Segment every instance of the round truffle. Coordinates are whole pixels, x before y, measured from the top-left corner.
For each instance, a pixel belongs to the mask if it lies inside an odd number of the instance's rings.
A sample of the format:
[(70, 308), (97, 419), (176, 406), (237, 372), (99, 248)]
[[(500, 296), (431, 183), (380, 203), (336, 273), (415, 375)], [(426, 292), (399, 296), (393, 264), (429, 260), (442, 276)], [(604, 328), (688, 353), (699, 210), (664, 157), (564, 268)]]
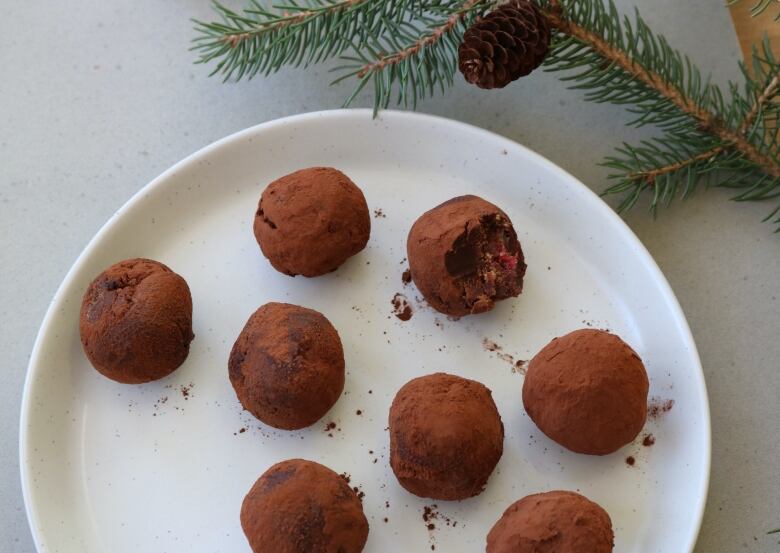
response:
[(550, 553), (610, 553), (613, 549), (613, 532), (610, 517), (602, 507), (579, 494), (567, 491), (552, 491), (528, 496), (511, 505), (493, 527), (487, 537), (486, 553), (536, 553), (542, 551)]
[(360, 500), (344, 479), (330, 469), (318, 463), (300, 459), (294, 459), (277, 463), (267, 470), (255, 483), (243, 501), (240, 516), (242, 528), (254, 553), (358, 553), (363, 550), (368, 534), (368, 525)]
[(459, 500), (478, 495), (483, 490), (503, 451), (504, 427), (489, 389), (479, 382), (443, 373), (438, 373), (411, 380), (400, 389), (391, 405), (389, 416), (390, 448), (390, 464), (399, 482), (407, 491), (417, 496), (443, 500)]
[(90, 283), (83, 297), (80, 313), (80, 335), (83, 348), (90, 362), (101, 374), (120, 383), (135, 384), (147, 382), (165, 377), (181, 365), (188, 355), (190, 343), (194, 337), (192, 330), (192, 301), (189, 288), (185, 280), (166, 266), (154, 260), (136, 258), (118, 262), (105, 270)]
[(370, 216), (365, 198), (361, 190), (342, 172), (329, 167), (315, 167), (300, 170), (277, 179), (266, 187), (262, 194), (254, 220), (254, 233), (263, 253), (277, 271), (292, 276), (299, 274), (308, 277), (318, 276), (335, 270), (350, 257), (361, 251), (367, 243), (370, 233)]
[(526, 266), (521, 246), (509, 217), (495, 205), (477, 196), (468, 195), (454, 198), (423, 214), (412, 226), (407, 241), (407, 252), (412, 280), (430, 305), (440, 312), (455, 317), (484, 312), (492, 309), (497, 301), (521, 294)]
[(616, 335), (596, 329), (582, 329), (553, 340), (530, 361), (523, 387), (523, 402), (528, 415), (547, 436), (561, 445), (575, 452), (596, 455), (604, 455), (612, 453), (634, 440), (645, 424), (647, 413), (648, 379), (644, 365), (638, 355)]
[(342, 346), (338, 333), (326, 317), (316, 311), (291, 304), (269, 303), (259, 308), (249, 319), (233, 346), (229, 359), (229, 374), (230, 380), (243, 407), (264, 423), (279, 429), (292, 430), (310, 426), (322, 417), (335, 404), (343, 390), (345, 378), (345, 364)]

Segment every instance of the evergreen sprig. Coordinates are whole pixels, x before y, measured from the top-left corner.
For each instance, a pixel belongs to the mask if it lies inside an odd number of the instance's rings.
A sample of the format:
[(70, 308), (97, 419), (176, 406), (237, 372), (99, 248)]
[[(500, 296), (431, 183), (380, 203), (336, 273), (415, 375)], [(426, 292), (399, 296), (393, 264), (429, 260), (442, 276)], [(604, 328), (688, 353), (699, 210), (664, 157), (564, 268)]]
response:
[[(633, 18), (620, 16), (612, 0), (534, 0), (554, 30), (552, 47), (544, 69), (557, 72), (570, 87), (583, 90), (586, 100), (623, 106), (634, 114), (633, 126), (653, 125), (660, 135), (634, 145), (624, 144), (602, 163), (613, 170), (605, 194), (623, 194), (620, 209), (631, 209), (642, 195), (649, 192), (652, 212), (679, 196), (688, 197), (698, 186), (732, 188), (734, 201), (776, 200), (780, 195), (780, 160), (778, 156), (780, 97), (780, 67), (767, 41), (755, 48), (749, 68), (743, 65), (744, 84), (730, 83), (725, 91), (706, 78), (693, 62), (652, 31), (637, 12)], [(414, 108), (419, 100), (454, 84), (459, 45), (466, 29), (500, 0), (290, 0), (267, 8), (255, 0), (251, 2), (240, 14), (220, 4), (214, 4), (221, 21), (213, 23), (196, 22), (195, 48), (202, 63), (216, 62), (214, 72), (235, 79), (273, 72), (287, 65), (307, 65), (335, 57), (341, 60), (334, 83), (355, 79), (357, 84), (344, 105), (348, 105), (369, 83), (374, 89), (374, 110), (387, 107), (393, 102)], [(780, 226), (780, 204), (767, 216)], [(765, 10), (771, 2), (759, 0), (754, 12)]]
[(384, 35), (388, 28), (394, 28), (409, 16), (420, 16), (423, 12), (425, 0), (308, 0), (304, 3), (297, 0), (265, 7), (256, 0), (250, 0), (250, 5), (239, 13), (215, 1), (214, 8), (221, 21), (208, 23), (194, 20), (197, 35), (193, 47), (200, 55), (199, 64), (219, 60), (212, 74), (221, 73), (226, 80), (254, 77), (258, 73), (269, 74), (286, 65), (309, 65), (340, 54), (354, 45), (362, 47), (374, 41), (376, 37)]
[(455, 3), (447, 5), (429, 6), (427, 13), (420, 14), (416, 21), (405, 20), (388, 24), (387, 34), (363, 45), (353, 45), (352, 54), (340, 56), (345, 63), (333, 70), (344, 73), (333, 82), (334, 84), (355, 76), (360, 82), (343, 106), (348, 107), (356, 96), (369, 82), (373, 82), (375, 96), (373, 109), (387, 108), (396, 92), (395, 102), (400, 105), (416, 107), (418, 100), (433, 95), (437, 89), (443, 94), (446, 87), (453, 85), (456, 71), (458, 46), (463, 34), (477, 16), (489, 5), (485, 0), (467, 0), (461, 4)]
[[(569, 0), (547, 4), (551, 22), (558, 31), (559, 37), (546, 61), (546, 70), (565, 71), (563, 80), (571, 82), (571, 88), (584, 89), (586, 100), (624, 105), (636, 115), (631, 124), (639, 126), (652, 124), (662, 131), (660, 136), (633, 145), (623, 144), (603, 164), (615, 171), (609, 176), (613, 183), (604, 194), (624, 194), (619, 210), (631, 209), (645, 190), (651, 192), (651, 209), (654, 213), (660, 205), (667, 205), (677, 196), (687, 197), (700, 185), (730, 188), (736, 191), (733, 199), (740, 201), (773, 199), (780, 196), (780, 162), (777, 151), (778, 73), (780, 69), (767, 41), (753, 53), (752, 73), (743, 66), (744, 90), (732, 83), (727, 94), (703, 76), (693, 63), (651, 30), (638, 13), (632, 19), (620, 16), (611, 0), (605, 3)], [(779, 205), (767, 218), (773, 218), (780, 210)]]

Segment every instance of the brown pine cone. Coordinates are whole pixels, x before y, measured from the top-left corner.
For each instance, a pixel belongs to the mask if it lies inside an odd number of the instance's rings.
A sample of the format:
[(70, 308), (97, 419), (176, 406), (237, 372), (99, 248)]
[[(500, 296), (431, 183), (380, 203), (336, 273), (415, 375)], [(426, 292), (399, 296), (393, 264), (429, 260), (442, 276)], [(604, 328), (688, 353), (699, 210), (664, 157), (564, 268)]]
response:
[(485, 89), (502, 88), (511, 82), (530, 73), (540, 65), (549, 51), (551, 33), (548, 21), (534, 4), (527, 0), (514, 0), (509, 3), (501, 6), (473, 24), (465, 33), (459, 48), (459, 68), (468, 82)]

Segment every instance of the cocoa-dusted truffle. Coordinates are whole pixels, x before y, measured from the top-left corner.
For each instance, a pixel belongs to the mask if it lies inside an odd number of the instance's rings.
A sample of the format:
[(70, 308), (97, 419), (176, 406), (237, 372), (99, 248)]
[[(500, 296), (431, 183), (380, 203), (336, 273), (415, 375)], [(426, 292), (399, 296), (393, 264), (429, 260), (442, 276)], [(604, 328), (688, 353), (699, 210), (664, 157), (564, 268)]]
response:
[(391, 466), (400, 484), (408, 491), (418, 496), (444, 500), (457, 500), (479, 495), (503, 453), (504, 427), (489, 389), (479, 382), (443, 373), (437, 373), (411, 380), (401, 388), (394, 399), (389, 413), (390, 455)]
[(361, 190), (342, 172), (329, 167), (314, 167), (297, 171), (273, 181), (263, 191), (254, 220), (254, 233), (262, 251), (275, 269), (290, 276), (301, 275), (308, 277), (318, 276), (335, 270), (350, 257), (361, 251), (368, 241), (370, 232), (370, 216), (365, 198)]
[(542, 551), (549, 553), (610, 553), (613, 549), (613, 532), (610, 517), (602, 507), (579, 494), (567, 491), (552, 491), (528, 496), (511, 505), (493, 527), (487, 537), (486, 553), (536, 553)]
[(229, 360), (229, 377), (242, 406), (263, 422), (276, 428), (290, 430), (303, 428), (316, 422), (336, 403), (344, 387), (344, 355), (339, 335), (327, 318), (317, 311), (290, 304), (268, 303), (259, 308), (249, 319), (232, 348)]
[(255, 483), (243, 501), (240, 516), (242, 528), (254, 553), (359, 553), (363, 550), (368, 534), (368, 524), (359, 498), (342, 477), (323, 465), (302, 459), (293, 459), (273, 465)]
[(553, 340), (530, 361), (523, 387), (523, 403), (529, 416), (547, 436), (567, 448), (578, 453), (605, 455), (616, 451), (633, 440), (644, 426), (647, 413), (648, 378), (643, 363), (637, 354), (617, 336), (601, 330), (582, 329)]
[(171, 373), (182, 364), (188, 355), (190, 343), (194, 336), (192, 332), (192, 300), (186, 280), (161, 263), (147, 259), (136, 258), (118, 262), (105, 270), (90, 283), (83, 297), (80, 314), (80, 335), (83, 348), (91, 364), (103, 375), (120, 383), (137, 384), (159, 379)]
[(423, 214), (413, 225), (407, 240), (407, 252), (412, 279), (429, 304), (442, 313), (457, 317), (492, 310), (496, 301), (516, 296), (521, 293), (526, 266), (522, 249), (509, 217), (498, 207), (477, 196), (468, 195), (454, 198)]

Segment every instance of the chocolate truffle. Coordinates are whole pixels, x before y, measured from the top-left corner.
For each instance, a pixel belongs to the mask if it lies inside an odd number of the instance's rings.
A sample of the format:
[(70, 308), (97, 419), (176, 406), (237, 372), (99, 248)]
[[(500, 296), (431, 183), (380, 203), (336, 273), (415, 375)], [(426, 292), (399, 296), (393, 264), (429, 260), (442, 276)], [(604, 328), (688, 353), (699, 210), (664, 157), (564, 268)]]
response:
[(344, 355), (339, 335), (327, 318), (317, 311), (285, 303), (268, 303), (259, 308), (249, 319), (232, 348), (229, 360), (229, 374), (230, 380), (243, 407), (264, 423), (279, 429), (292, 430), (310, 426), (322, 417), (337, 401), (344, 387), (345, 375)]
[(370, 216), (365, 198), (361, 190), (343, 173), (333, 168), (323, 167), (314, 167), (300, 170), (280, 178), (269, 184), (262, 194), (254, 220), (254, 233), (263, 253), (277, 271), (292, 276), (299, 274), (308, 277), (318, 276), (335, 270), (350, 257), (361, 251), (368, 241), (370, 232)]
[(135, 384), (147, 382), (165, 377), (181, 365), (187, 357), (192, 339), (192, 301), (189, 288), (185, 280), (166, 266), (154, 260), (136, 258), (118, 262), (105, 270), (90, 283), (82, 300), (80, 315), (80, 335), (83, 348), (90, 362), (101, 374), (120, 383)]
[(530, 361), (523, 387), (523, 402), (528, 415), (548, 437), (574, 452), (596, 455), (606, 455), (616, 451), (633, 440), (641, 430), (646, 420), (649, 382), (643, 363), (637, 354), (617, 336), (601, 330), (582, 329), (555, 339), (547, 345)]
[(445, 500), (459, 500), (479, 495), (503, 453), (504, 427), (489, 389), (479, 382), (443, 373), (437, 373), (411, 380), (401, 388), (394, 399), (389, 413), (390, 455), (391, 466), (401, 486), (416, 496)]
[(242, 504), (240, 517), (243, 530), (254, 553), (358, 553), (363, 550), (368, 534), (368, 525), (360, 500), (344, 479), (330, 469), (318, 463), (300, 459), (294, 459), (275, 464), (258, 479), (246, 496)]
[(486, 553), (535, 553), (543, 551), (547, 553), (610, 553), (613, 549), (613, 532), (610, 517), (602, 507), (579, 494), (567, 491), (552, 491), (528, 496), (511, 505), (493, 527), (487, 537)]
[(479, 197), (469, 195), (454, 198), (423, 214), (413, 225), (407, 240), (407, 252), (412, 280), (430, 305), (442, 313), (456, 317), (492, 310), (496, 301), (521, 294), (526, 266), (523, 253), (510, 219), (501, 209)]

